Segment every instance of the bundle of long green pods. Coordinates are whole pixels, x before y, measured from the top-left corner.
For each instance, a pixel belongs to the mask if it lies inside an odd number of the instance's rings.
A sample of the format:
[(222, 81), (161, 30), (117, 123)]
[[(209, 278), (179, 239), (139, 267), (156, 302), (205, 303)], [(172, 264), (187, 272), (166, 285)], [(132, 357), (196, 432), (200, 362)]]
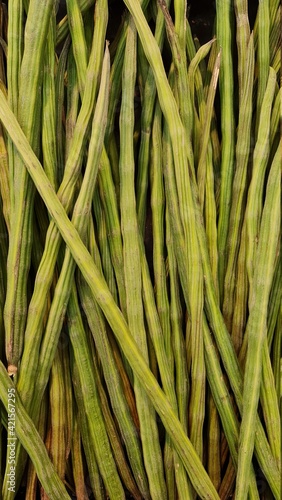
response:
[(261, 0), (250, 24), (248, 0), (215, 0), (213, 25), (208, 42), (195, 38), (186, 0), (125, 0), (119, 17), (116, 6), (106, 0), (66, 0), (66, 17), (58, 18), (58, 0), (11, 0), (0, 3), (0, 444), (0, 499), (9, 500), (16, 498), (60, 500), (70, 498), (161, 500), (228, 499), (280, 499), (281, 362), (282, 330), (280, 240), (281, 221), (282, 103), (281, 76), (281, 0)]

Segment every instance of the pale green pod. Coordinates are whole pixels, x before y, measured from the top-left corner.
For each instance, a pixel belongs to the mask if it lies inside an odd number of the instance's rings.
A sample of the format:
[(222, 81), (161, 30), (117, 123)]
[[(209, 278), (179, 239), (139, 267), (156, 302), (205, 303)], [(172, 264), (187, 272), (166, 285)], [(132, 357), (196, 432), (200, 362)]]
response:
[(99, 472), (95, 452), (93, 441), (89, 439), (89, 426), (87, 417), (83, 407), (82, 390), (77, 368), (72, 354), (70, 359), (71, 369), (71, 373), (73, 384), (75, 397), (77, 404), (75, 411), (77, 410), (77, 416), (83, 447), (88, 468), (88, 475), (85, 479), (85, 484), (94, 494), (96, 500), (105, 500), (106, 496), (101, 476)]
[[(65, 488), (49, 458), (46, 449), (34, 424), (24, 408), (13, 384), (2, 362), (0, 362), (0, 376), (1, 380), (0, 389), (0, 398), (6, 410), (9, 414), (10, 404), (8, 400), (9, 396), (15, 400), (15, 423), (16, 439), (18, 438), (31, 458), (35, 467), (36, 472), (41, 483), (47, 494), (52, 498), (59, 498), (66, 500), (70, 498)], [(3, 498), (7, 498), (8, 488), (7, 490), (4, 485)]]
[[(219, 361), (206, 320), (205, 319), (204, 326), (205, 350), (205, 357), (208, 379), (214, 400), (220, 416), (224, 431), (229, 447), (232, 459), (237, 469), (238, 460), (239, 423), (235, 413), (227, 387), (225, 383)], [(253, 468), (251, 468), (249, 478), (249, 497), (255, 499), (259, 499), (259, 495), (257, 489), (255, 474)]]
[(86, 44), (84, 28), (83, 24), (82, 15), (79, 5), (78, 0), (67, 0), (66, 3), (68, 15), (68, 19), (70, 32), (72, 40), (72, 44), (74, 57), (77, 69), (78, 81), (79, 86), (80, 94), (83, 95), (85, 86), (85, 77), (88, 63), (87, 58), (87, 48)]
[[(244, 72), (241, 76), (243, 87), (241, 97), (241, 105), (239, 109), (239, 116), (236, 147), (236, 160), (234, 178), (232, 188), (232, 199), (227, 243), (228, 247), (228, 254), (224, 285), (223, 315), (228, 329), (232, 333), (232, 321), (234, 312), (235, 294), (235, 283), (239, 290), (239, 280), (242, 275), (239, 271), (238, 266), (238, 258), (240, 243), (243, 237), (243, 233), (242, 229), (244, 217), (245, 199), (245, 194), (247, 190), (247, 171), (250, 154), (251, 142), (252, 99), (254, 72), (254, 55), (253, 36), (251, 36), (249, 42), (246, 58)], [(233, 342), (237, 351), (240, 344), (240, 340), (235, 339), (233, 334)]]
[[(127, 308), (128, 326), (144, 357), (148, 361), (148, 352), (142, 305), (140, 253), (138, 239), (138, 226), (136, 210), (136, 203), (134, 189), (134, 160), (133, 141), (134, 119), (134, 99), (136, 72), (136, 30), (131, 17), (128, 28), (126, 47), (122, 79), (122, 100), (119, 124), (120, 130), (120, 157), (119, 161), (120, 177), (120, 199), (121, 225), (123, 240), (124, 270)], [(163, 467), (159, 442), (155, 411), (138, 379), (135, 378), (134, 383), (136, 402), (140, 423), (140, 428), (143, 451), (144, 461), (149, 483), (150, 493), (154, 500), (166, 500), (166, 490), (163, 472)]]
[[(245, 215), (246, 219), (246, 234), (247, 238), (246, 255), (246, 265), (250, 289), (249, 296), (251, 299), (253, 292), (254, 272), (260, 228), (263, 200), (264, 183), (266, 174), (270, 149), (269, 137), (270, 133), (271, 110), (274, 97), (274, 93), (276, 84), (276, 75), (274, 70), (270, 66), (268, 75), (267, 86), (265, 89), (262, 103), (258, 128), (257, 139), (253, 155), (253, 162), (252, 175), (247, 196), (247, 203)], [(251, 306), (249, 301), (249, 308)]]
[[(22, 372), (20, 372), (18, 382), (18, 389), (25, 405), (31, 405), (30, 395), (30, 391), (34, 392), (35, 380), (39, 359), (38, 359), (44, 316), (46, 309), (46, 304), (44, 298), (48, 291), (51, 285), (54, 270), (61, 240), (55, 224), (51, 221), (46, 237), (45, 249), (38, 272), (34, 290), (30, 305), (28, 318), (25, 335), (25, 348), (21, 362), (21, 366)], [(68, 210), (71, 208), (75, 184), (80, 171), (84, 150), (89, 123), (94, 103), (94, 95), (95, 89), (91, 83), (91, 76), (97, 72), (96, 66), (92, 67), (92, 60), (94, 53), (97, 49), (97, 45), (93, 43), (92, 57), (90, 57), (90, 62), (88, 70), (88, 75), (89, 79), (75, 129), (71, 150), (67, 159), (64, 180), (58, 192), (58, 194)], [(47, 383), (55, 347), (56, 343), (49, 345), (47, 339), (45, 343), (48, 347), (47, 351), (49, 355), (43, 358), (46, 365), (50, 367), (45, 372), (41, 370), (40, 375), (44, 380), (43, 385)], [(51, 334), (58, 337), (60, 331), (51, 328)], [(101, 131), (100, 108), (98, 121), (99, 125), (98, 136)], [(62, 321), (62, 317), (55, 315), (56, 320)], [(51, 325), (54, 317), (48, 321)], [(20, 477), (20, 468), (18, 468), (18, 477)], [(34, 330), (37, 334), (35, 340), (34, 336)], [(103, 137), (100, 135), (100, 143)], [(99, 146), (99, 140), (95, 146)], [(102, 90), (105, 94), (106, 88)], [(88, 187), (92, 187), (90, 182)], [(65, 308), (67, 304), (63, 304)]]
[(275, 3), (269, 0), (264, 0), (259, 3), (257, 18), (257, 42), (258, 46), (257, 50), (258, 68), (258, 88), (257, 101), (256, 124), (256, 130), (258, 130), (259, 122), (261, 119), (261, 109), (266, 89), (268, 79), (269, 75), (270, 57), (269, 46), (270, 24), (270, 4)]
[(255, 429), (253, 422), (257, 409), (261, 380), (262, 352), (263, 344), (266, 339), (267, 311), (268, 302), (273, 274), (280, 229), (280, 193), (281, 141), (272, 164), (268, 179), (264, 206), (262, 216), (258, 246), (254, 267), (255, 271), (254, 285), (250, 299), (250, 313), (246, 329), (246, 336), (248, 333), (248, 347), (244, 379), (242, 424), (240, 430), (238, 465), (238, 473), (236, 481), (236, 497), (242, 499), (247, 498), (246, 488), (248, 484), (250, 467), (255, 439)]
[[(59, 23), (57, 26), (57, 30), (56, 43), (58, 45), (62, 42), (69, 32), (68, 18), (67, 14)], [(79, 8), (82, 14), (84, 14), (95, 2), (95, 0), (79, 0), (78, 5), (79, 3)]]
[[(6, 353), (11, 375), (17, 373), (17, 367), (23, 348), (24, 333), (27, 311), (27, 284), (31, 255), (32, 233), (32, 218), (34, 194), (34, 188), (20, 157), (12, 155), (14, 176), (9, 178), (13, 186), (10, 193), (18, 193), (12, 199), (13, 204), (12, 211), (10, 240), (7, 267), (10, 278), (7, 284), (7, 291), (4, 314), (6, 334), (5, 338), (6, 348)], [(44, 55), (44, 43), (47, 36), (53, 1), (49, 0), (43, 4), (37, 0), (32, 0), (29, 7), (24, 36), (24, 50), (18, 80), (18, 101), (17, 112), (20, 123), (34, 149), (38, 153), (39, 128), (41, 100), (38, 95), (38, 90), (42, 83), (42, 75), (40, 69)], [(15, 13), (11, 12), (11, 16), (18, 15), (17, 6)], [(13, 105), (16, 97), (12, 95)], [(16, 65), (20, 64), (17, 56)], [(38, 47), (36, 52), (34, 46)], [(16, 87), (16, 82), (12, 82)]]
[(83, 408), (86, 414), (89, 431), (89, 437), (93, 443), (98, 467), (107, 491), (111, 500), (125, 500), (125, 493), (117, 469), (112, 452), (106, 428), (93, 369), (91, 365), (91, 350), (82, 321), (75, 284), (73, 286), (68, 306), (69, 334), (82, 392), (83, 396), (82, 400)]
[(51, 439), (49, 452), (53, 464), (58, 474), (63, 482), (65, 478), (66, 458), (66, 438), (65, 434), (66, 418), (66, 406), (62, 359), (60, 351), (57, 351), (53, 361), (50, 375), (49, 388), (50, 419)]
[(220, 192), (218, 230), (218, 259), (219, 289), (220, 303), (223, 299), (223, 290), (226, 265), (226, 246), (228, 233), (231, 202), (232, 185), (234, 172), (235, 127), (233, 98), (234, 90), (233, 66), (231, 44), (231, 35), (233, 11), (231, 0), (216, 0), (216, 31), (218, 43), (221, 48), (221, 64), (219, 78), (219, 86), (221, 97), (221, 130), (222, 134), (221, 149), (221, 169)]

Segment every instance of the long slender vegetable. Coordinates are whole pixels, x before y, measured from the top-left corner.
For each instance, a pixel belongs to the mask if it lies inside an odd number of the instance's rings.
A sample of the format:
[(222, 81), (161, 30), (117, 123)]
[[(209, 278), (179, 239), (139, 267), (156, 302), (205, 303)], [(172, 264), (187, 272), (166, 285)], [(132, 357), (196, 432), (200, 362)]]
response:
[(240, 431), (238, 465), (238, 473), (236, 483), (236, 495), (242, 499), (247, 497), (246, 488), (249, 476), (248, 472), (250, 465), (255, 436), (253, 421), (258, 401), (261, 378), (262, 345), (266, 335), (266, 326), (267, 308), (271, 281), (274, 270), (274, 263), (277, 249), (280, 227), (280, 188), (281, 142), (280, 142), (269, 176), (265, 201), (262, 217), (255, 267), (255, 276), (253, 292), (251, 299), (251, 309), (246, 331), (248, 335), (248, 347), (244, 381), (242, 422)]
[[(26, 291), (31, 252), (32, 233), (31, 228), (31, 221), (33, 208), (34, 188), (19, 157), (13, 166), (13, 176), (10, 180), (13, 184), (12, 191), (14, 195), (12, 211), (10, 242), (8, 260), (8, 267), (11, 279), (7, 283), (7, 293), (5, 307), (6, 353), (11, 375), (16, 373), (23, 346), (23, 339), (27, 308), (27, 300)], [(24, 52), (18, 76), (19, 86), (18, 114), (21, 125), (34, 149), (37, 149), (39, 134), (39, 126), (40, 100), (37, 94), (42, 82), (42, 77), (40, 69), (44, 54), (44, 42), (47, 35), (52, 6), (51, 0), (39, 4), (38, 0), (31, 0), (29, 7), (25, 32)], [(36, 17), (38, 23), (33, 23)], [(36, 52), (34, 46), (38, 47)]]
[[(30, 389), (28, 379), (29, 375), (34, 381), (34, 374), (39, 361), (37, 357), (40, 345), (40, 337), (39, 333), (42, 329), (46, 303), (42, 299), (51, 285), (52, 275), (51, 271), (55, 265), (60, 243), (60, 238), (58, 232), (56, 237), (56, 229), (51, 221), (46, 240), (45, 251), (38, 273), (36, 285), (41, 291), (33, 294), (28, 316), (25, 337), (26, 348), (21, 365), (22, 370), (19, 375), (18, 386), (22, 399), (30, 409), (31, 401), (29, 397)], [(64, 180), (59, 190), (60, 195), (66, 202), (70, 207), (72, 199), (68, 197), (67, 192), (73, 193), (75, 181), (81, 167), (82, 157), (86, 139), (86, 132), (90, 118), (95, 96), (95, 87), (92, 86), (91, 79), (97, 72), (97, 66), (93, 64), (94, 52), (96, 58), (97, 50), (96, 40), (94, 35), (92, 50), (88, 70), (88, 83), (83, 102), (74, 132), (75, 136), (72, 143), (72, 148), (69, 154), (65, 170)], [(36, 329), (37, 333), (36, 342), (34, 342), (33, 333)], [(28, 343), (33, 353), (29, 352)], [(104, 21), (104, 12), (101, 23)], [(98, 65), (100, 61), (96, 59)]]
[(231, 201), (231, 190), (233, 178), (234, 164), (234, 138), (235, 132), (234, 127), (233, 76), (233, 70), (231, 50), (232, 2), (221, 0), (216, 0), (217, 12), (216, 17), (218, 42), (222, 49), (221, 62), (221, 69), (219, 79), (220, 92), (222, 93), (221, 122), (222, 139), (221, 150), (221, 182), (219, 212), (218, 233), (219, 269), (219, 289), (221, 301), (223, 297), (223, 289), (226, 264), (226, 245), (228, 232)]
[(280, 421), (281, 417), (281, 207), (281, 6), (279, 0), (212, 1), (201, 13), (202, 0), (197, 4), (183, 0), (66, 0), (13, 0), (0, 3), (0, 454), (0, 498), (14, 500), (20, 492), (30, 499), (92, 498), (181, 500), (231, 498), (258, 500), (263, 495), (280, 499), (281, 485)]
[(90, 351), (84, 330), (78, 304), (78, 298), (73, 284), (72, 291), (69, 303), (70, 317), (70, 328), (69, 332), (75, 361), (78, 368), (78, 374), (80, 381), (83, 398), (82, 402), (88, 423), (90, 438), (94, 445), (95, 453), (99, 470), (111, 500), (117, 499), (121, 500), (125, 499), (125, 495), (113, 456), (111, 451), (108, 434), (106, 430), (93, 371), (90, 364)]
[[(134, 121), (133, 107), (134, 103), (134, 93), (136, 73), (136, 30), (132, 17), (129, 22), (127, 35), (126, 52), (124, 63), (122, 85), (122, 99), (120, 121), (121, 150), (120, 155), (120, 195), (121, 225), (124, 249), (124, 268), (128, 323), (132, 336), (135, 340), (146, 361), (148, 362), (148, 354), (142, 304), (141, 287), (141, 272), (138, 239), (138, 231), (137, 216), (135, 208), (134, 181), (133, 129)], [(164, 482), (162, 461), (154, 410), (138, 379), (134, 381), (137, 409), (139, 417), (144, 460), (149, 482), (150, 493), (153, 499), (166, 499), (166, 487)]]
[(17, 394), (13, 384), (9, 378), (5, 368), (2, 362), (0, 362), (0, 378), (1, 376), (0, 393), (1, 400), (5, 407), (8, 413), (9, 407), (8, 399), (10, 390), (16, 402), (16, 435), (21, 441), (32, 458), (38, 476), (45, 490), (51, 497), (56, 498), (69, 499), (69, 496), (62, 482), (56, 472), (54, 467), (49, 458), (46, 450), (33, 422), (27, 414)]
[[(234, 291), (236, 278), (238, 270), (236, 274), (236, 264), (238, 257), (240, 236), (240, 228), (242, 232), (244, 198), (246, 191), (247, 169), (250, 152), (251, 135), (252, 95), (254, 64), (254, 57), (253, 36), (249, 41), (246, 57), (246, 69), (244, 73), (241, 77), (243, 87), (241, 91), (241, 104), (238, 125), (238, 131), (236, 149), (236, 162), (233, 186), (232, 201), (230, 217), (228, 240), (228, 255), (224, 288), (224, 295), (223, 310), (227, 328), (231, 331), (232, 317), (234, 310)], [(236, 350), (240, 347), (240, 339), (232, 337)]]
[[(195, 451), (183, 430), (171, 407), (148, 367), (129, 331), (126, 323), (109, 292), (105, 281), (98, 271), (77, 232), (68, 218), (63, 208), (45, 174), (38, 160), (32, 151), (14, 116), (7, 105), (5, 97), (0, 90), (0, 117), (17, 147), (20, 151), (25, 163), (29, 167), (29, 171), (43, 198), (63, 237), (71, 250), (72, 254), (89, 285), (95, 297), (102, 309), (114, 331), (123, 350), (136, 374), (142, 382), (144, 388), (154, 404), (173, 440), (175, 446), (183, 461), (184, 465), (189, 472), (190, 478), (196, 490), (206, 498), (219, 498)], [(9, 122), (5, 119), (9, 115)]]

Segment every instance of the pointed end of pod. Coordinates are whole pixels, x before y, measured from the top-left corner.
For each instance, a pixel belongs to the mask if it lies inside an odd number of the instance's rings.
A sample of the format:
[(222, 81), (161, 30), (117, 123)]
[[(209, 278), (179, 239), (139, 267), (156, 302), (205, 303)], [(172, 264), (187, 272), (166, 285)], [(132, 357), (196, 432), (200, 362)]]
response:
[(17, 372), (17, 366), (12, 364), (8, 366), (7, 370), (8, 374), (10, 377), (14, 376)]

